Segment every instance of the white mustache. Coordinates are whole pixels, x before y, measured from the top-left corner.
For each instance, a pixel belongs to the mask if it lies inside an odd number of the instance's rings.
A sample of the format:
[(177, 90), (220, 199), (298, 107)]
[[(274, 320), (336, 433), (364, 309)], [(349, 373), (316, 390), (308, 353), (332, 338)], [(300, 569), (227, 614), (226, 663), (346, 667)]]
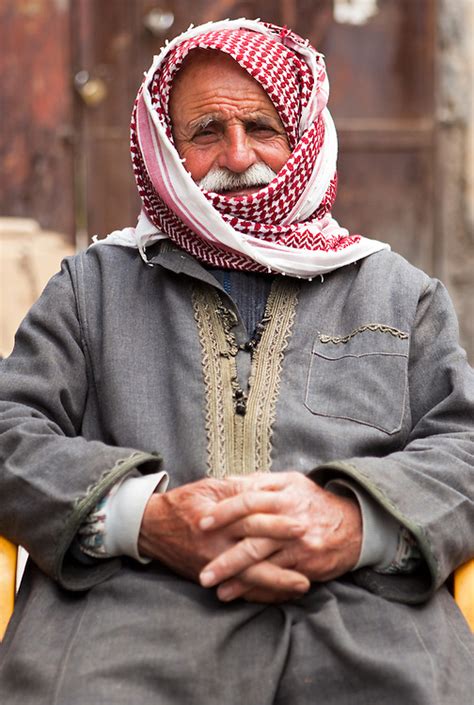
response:
[(202, 189), (218, 193), (225, 191), (233, 191), (248, 188), (266, 185), (275, 178), (277, 174), (269, 167), (265, 163), (261, 162), (251, 165), (245, 172), (239, 173), (233, 172), (223, 167), (214, 167), (197, 183)]

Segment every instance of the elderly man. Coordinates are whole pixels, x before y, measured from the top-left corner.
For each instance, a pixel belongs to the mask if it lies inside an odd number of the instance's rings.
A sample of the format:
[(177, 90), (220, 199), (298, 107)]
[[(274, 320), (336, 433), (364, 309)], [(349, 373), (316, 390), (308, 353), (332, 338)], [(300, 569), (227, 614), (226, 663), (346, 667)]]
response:
[(137, 227), (118, 231), (65, 263), (21, 326), (13, 355), (2, 364), (0, 433), (1, 481), (0, 532), (28, 548), (31, 558), (2, 650), (0, 681), (1, 702), (12, 704), (196, 704), (303, 705), (317, 703), (455, 705), (470, 702), (470, 634), (444, 584), (454, 568), (473, 555), (473, 378), (457, 340), (456, 321), (444, 287), (390, 252), (385, 244), (346, 232), (330, 215), (336, 189), (336, 135), (327, 107), (328, 83), (322, 56), (291, 31), (255, 21), (235, 20), (192, 28), (169, 44), (155, 60), (138, 94), (132, 121), (132, 159), (143, 208)]

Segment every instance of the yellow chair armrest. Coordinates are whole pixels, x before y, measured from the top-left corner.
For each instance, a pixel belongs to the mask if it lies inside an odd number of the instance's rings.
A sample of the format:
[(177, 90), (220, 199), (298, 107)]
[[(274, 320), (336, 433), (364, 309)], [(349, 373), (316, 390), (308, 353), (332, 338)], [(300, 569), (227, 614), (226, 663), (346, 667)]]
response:
[(474, 558), (457, 569), (454, 575), (454, 597), (461, 611), (469, 624), (472, 631), (474, 632)]
[(4, 634), (13, 610), (15, 595), (16, 580), (17, 560), (17, 547), (6, 539), (0, 536), (0, 641)]

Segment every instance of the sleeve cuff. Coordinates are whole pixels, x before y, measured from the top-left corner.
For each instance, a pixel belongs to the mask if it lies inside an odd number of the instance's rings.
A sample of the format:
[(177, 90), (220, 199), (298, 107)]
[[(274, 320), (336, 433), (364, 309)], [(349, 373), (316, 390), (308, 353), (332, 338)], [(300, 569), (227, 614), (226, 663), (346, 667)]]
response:
[(356, 483), (341, 479), (330, 480), (324, 488), (336, 494), (356, 497), (362, 513), (363, 532), (361, 552), (358, 560), (353, 570), (369, 566), (375, 569), (382, 570), (390, 565), (396, 555), (401, 527), (398, 521), (392, 517)]
[(165, 471), (153, 474), (137, 477), (129, 477), (124, 480), (107, 504), (107, 510), (104, 528), (104, 548), (107, 555), (112, 556), (125, 555), (133, 558), (142, 563), (148, 563), (151, 559), (140, 556), (138, 549), (138, 538), (143, 515), (147, 503), (151, 495), (155, 492), (165, 492), (170, 479)]

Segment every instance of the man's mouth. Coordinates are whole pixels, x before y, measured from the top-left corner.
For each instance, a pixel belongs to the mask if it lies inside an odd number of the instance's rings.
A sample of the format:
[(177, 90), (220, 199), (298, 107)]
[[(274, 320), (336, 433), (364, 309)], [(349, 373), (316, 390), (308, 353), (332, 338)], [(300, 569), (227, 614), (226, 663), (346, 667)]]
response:
[(233, 190), (229, 189), (223, 190), (219, 192), (222, 196), (230, 198), (241, 196), (246, 196), (255, 193), (261, 189), (264, 185), (257, 185), (259, 186), (246, 187)]

